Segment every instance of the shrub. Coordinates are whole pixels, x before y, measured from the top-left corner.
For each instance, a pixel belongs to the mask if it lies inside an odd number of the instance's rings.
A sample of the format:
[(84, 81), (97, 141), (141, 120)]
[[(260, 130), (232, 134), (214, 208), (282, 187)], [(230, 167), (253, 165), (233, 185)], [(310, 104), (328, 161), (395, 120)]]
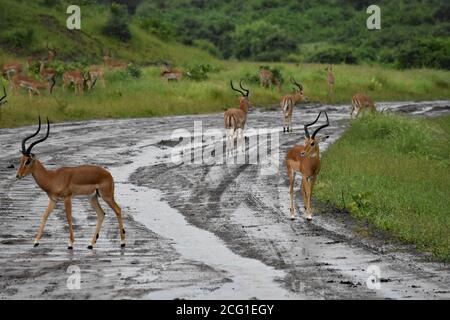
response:
[(306, 59), (307, 62), (317, 63), (332, 64), (338, 64), (342, 63), (349, 64), (357, 64), (358, 60), (351, 50), (347, 48), (339, 46), (332, 46), (334, 47), (320, 48), (316, 51), (310, 54)]
[(420, 68), (424, 67), (433, 68), (441, 68), (450, 70), (450, 41), (441, 39), (425, 39), (414, 42), (410, 42), (404, 45), (400, 50), (397, 59), (397, 66), (402, 69), (411, 68)]
[(288, 35), (277, 25), (271, 24), (263, 20), (258, 20), (258, 21), (238, 27), (231, 37), (232, 43), (232, 52), (235, 57), (239, 59), (244, 59), (248, 58), (261, 61), (279, 61), (286, 57), (288, 54), (292, 53), (297, 49), (297, 45), (293, 38)]
[(208, 79), (208, 73), (212, 72), (216, 72), (219, 70), (213, 66), (209, 64), (198, 64), (196, 65), (187, 67), (186, 69), (186, 73), (188, 77), (190, 80), (199, 81), (204, 81)]
[(15, 49), (20, 49), (29, 48), (32, 43), (34, 38), (34, 34), (33, 29), (19, 29), (9, 33), (5, 34), (3, 37), (2, 42), (4, 42), (7, 46), (12, 48)]
[(109, 18), (106, 24), (103, 29), (103, 33), (108, 36), (116, 38), (124, 42), (126, 42), (130, 40), (132, 36), (128, 24), (128, 14), (125, 6), (114, 3), (111, 6), (111, 13)]

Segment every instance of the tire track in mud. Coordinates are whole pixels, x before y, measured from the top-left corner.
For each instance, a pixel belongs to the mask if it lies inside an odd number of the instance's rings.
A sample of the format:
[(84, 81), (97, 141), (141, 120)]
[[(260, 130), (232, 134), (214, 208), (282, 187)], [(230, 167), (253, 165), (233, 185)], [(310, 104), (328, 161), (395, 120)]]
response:
[[(165, 201), (173, 208), (179, 211), (192, 226), (211, 232), (222, 240), (231, 251), (240, 256), (257, 260), (285, 273), (285, 277), (276, 280), (280, 286), (293, 293), (292, 297), (325, 298), (449, 298), (450, 274), (447, 266), (420, 263), (421, 255), (401, 252), (402, 248), (381, 246), (379, 250), (370, 240), (357, 238), (347, 225), (332, 215), (316, 215), (313, 224), (306, 224), (303, 218), (290, 223), (287, 210), (288, 188), (283, 160), (286, 149), (301, 141), (302, 129), (300, 125), (294, 127), (294, 134), (280, 136), (280, 162), (279, 175), (263, 175), (261, 165), (173, 165), (167, 155), (175, 144), (170, 142), (171, 129), (178, 128), (192, 130), (194, 120), (202, 120), (205, 128), (222, 128), (222, 114), (143, 119), (95, 121), (55, 125), (48, 143), (39, 146), (39, 155), (49, 167), (87, 163), (106, 165), (112, 169), (133, 164), (142, 149), (152, 146), (161, 150), (162, 156), (156, 164), (150, 160), (131, 175), (128, 192), (138, 194), (139, 185), (161, 190)], [(29, 180), (18, 183), (13, 179), (14, 169), (6, 167), (18, 160), (17, 146), (24, 131), (34, 131), (34, 127), (0, 130), (0, 298), (143, 298), (152, 292), (152, 297), (189, 297), (203, 296), (229, 284), (228, 275), (217, 267), (212, 267), (202, 262), (184, 258), (177, 250), (173, 240), (152, 231), (152, 226), (137, 221), (133, 206), (123, 206), (129, 246), (123, 252), (118, 248), (118, 235), (114, 213), (108, 210), (97, 249), (92, 252), (85, 249), (95, 227), (95, 214), (85, 199), (73, 202), (76, 231), (75, 252), (68, 252), (66, 248), (67, 228), (61, 205), (50, 218), (41, 246), (37, 250), (32, 248), (32, 240), (47, 202), (46, 196)], [(346, 127), (348, 108), (327, 106), (297, 107), (294, 116), (298, 124), (311, 120), (319, 110), (328, 110), (333, 120), (332, 126), (326, 130), (332, 135), (327, 144), (332, 143)], [(450, 111), (449, 102), (387, 104), (391, 110), (421, 115), (425, 113), (440, 114)], [(270, 127), (281, 121), (278, 112), (256, 112), (249, 114), (249, 127), (257, 128)], [(369, 264), (378, 264), (383, 272), (382, 291), (368, 290), (365, 285), (366, 269)], [(81, 267), (83, 283), (80, 291), (69, 291), (66, 286), (67, 267), (74, 264)], [(295, 189), (298, 200), (299, 187), (297, 183)], [(142, 141), (151, 136), (153, 141)], [(158, 292), (170, 292), (167, 296)]]

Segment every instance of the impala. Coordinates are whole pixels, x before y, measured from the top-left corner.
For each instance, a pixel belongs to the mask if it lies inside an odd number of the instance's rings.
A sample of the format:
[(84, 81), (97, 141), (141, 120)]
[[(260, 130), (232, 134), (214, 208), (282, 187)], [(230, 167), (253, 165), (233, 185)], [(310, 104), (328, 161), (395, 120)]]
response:
[(33, 55), (28, 57), (27, 59), (27, 63), (28, 69), (37, 64), (41, 61), (44, 60), (48, 63), (52, 62), (54, 59), (56, 55), (56, 49), (54, 48), (49, 48), (48, 43), (46, 45), (47, 52), (47, 56), (46, 57), (38, 54)]
[(320, 112), (315, 121), (304, 126), (305, 134), (305, 138), (304, 145), (297, 145), (287, 151), (286, 163), (290, 186), (290, 209), (291, 219), (295, 220), (294, 195), (294, 188), (295, 172), (302, 174), (302, 183), (301, 187), (304, 207), (306, 211), (306, 217), (308, 221), (312, 221), (312, 215), (311, 200), (314, 183), (319, 173), (321, 164), (319, 147), (320, 137), (316, 136), (319, 131), (329, 125), (328, 113), (324, 112), (327, 122), (326, 124), (319, 127), (315, 130), (312, 136), (310, 134), (308, 128), (316, 123), (319, 119), (322, 113)]
[(45, 65), (43, 61), (40, 61), (40, 74), (43, 79), (48, 81), (49, 82), (54, 82), (56, 78), (57, 73), (55, 69), (53, 68), (45, 68)]
[(105, 89), (106, 85), (104, 77), (104, 67), (100, 65), (93, 65), (89, 67), (88, 76), (89, 76), (89, 80), (87, 82), (88, 88), (90, 91), (99, 79), (102, 83), (102, 87)]
[(247, 114), (249, 110), (250, 105), (249, 96), (249, 90), (245, 89), (242, 85), (242, 81), (240, 81), (240, 87), (242, 91), (237, 89), (233, 86), (233, 82), (230, 80), (231, 87), (234, 91), (238, 92), (242, 95), (240, 98), (240, 107), (228, 109), (224, 114), (224, 122), (226, 131), (227, 138), (226, 136), (227, 143), (226, 141), (227, 154), (232, 154), (234, 149), (234, 144), (235, 134), (237, 134), (237, 146), (243, 153), (245, 150), (244, 129), (247, 118)]
[(48, 89), (50, 95), (52, 94), (53, 88), (55, 84), (55, 80), (47, 82), (41, 82), (31, 78), (22, 74), (16, 74), (11, 78), (11, 83), (16, 94), (20, 88), (24, 88), (24, 89), (28, 90), (30, 99), (33, 93), (40, 95), (40, 89)]
[(72, 84), (74, 85), (75, 94), (80, 93), (82, 96), (84, 92), (85, 79), (82, 72), (78, 70), (74, 70), (76, 71), (68, 71), (64, 72), (62, 77), (63, 83), (63, 84), (62, 88), (64, 92), (66, 88)]
[(327, 73), (327, 77), (328, 93), (328, 97), (330, 97), (332, 96), (335, 82), (335, 78), (332, 69), (332, 65), (329, 65), (327, 69), (326, 68)]
[(47, 118), (47, 132), (44, 138), (35, 141), (26, 148), (26, 141), (36, 136), (40, 132), (41, 126), (41, 120), (39, 116), (39, 125), (36, 132), (22, 140), (22, 146), (20, 164), (17, 174), (17, 178), (21, 179), (30, 174), (32, 175), (36, 183), (49, 197), (49, 204), (42, 217), (40, 225), (34, 241), (34, 247), (38, 246), (47, 220), (49, 216), (55, 208), (56, 204), (60, 200), (64, 202), (66, 216), (69, 227), (69, 240), (68, 249), (73, 249), (74, 238), (72, 220), (72, 198), (78, 196), (91, 196), (90, 202), (97, 215), (97, 221), (95, 233), (87, 249), (92, 249), (97, 241), (105, 214), (98, 201), (98, 197), (101, 197), (114, 211), (118, 220), (121, 243), (121, 247), (125, 247), (125, 233), (120, 208), (115, 201), (114, 196), (114, 181), (112, 175), (102, 167), (90, 165), (86, 165), (75, 167), (64, 167), (54, 170), (47, 170), (32, 152), (33, 147), (40, 143), (45, 141), (49, 136), (50, 130), (50, 124)]
[(367, 109), (371, 112), (375, 112), (377, 111), (374, 103), (372, 99), (368, 96), (364, 94), (355, 94), (352, 98), (352, 107), (350, 115), (352, 119), (355, 111), (356, 111), (356, 119), (359, 115), (362, 110)]
[(180, 70), (175, 68), (171, 68), (169, 65), (165, 64), (165, 66), (161, 72), (160, 74), (161, 76), (162, 77), (168, 81), (179, 81), (181, 80), (183, 76), (183, 72)]
[(1, 66), (2, 75), (6, 76), (9, 81), (11, 81), (11, 77), (22, 72), (22, 64), (18, 62), (12, 62), (10, 63), (6, 63)]
[(104, 64), (111, 70), (123, 70), (127, 68), (128, 67), (128, 63), (124, 61), (117, 59), (112, 58), (110, 55), (104, 55), (103, 60), (104, 60)]
[(282, 97), (280, 102), (280, 106), (283, 113), (284, 124), (283, 129), (283, 133), (287, 132), (292, 132), (292, 126), (291, 128), (293, 110), (295, 105), (299, 102), (304, 101), (308, 101), (308, 99), (305, 95), (303, 90), (303, 86), (296, 81), (295, 79), (291, 78), (290, 80), (292, 84), (293, 84), (297, 87), (295, 90), (295, 94), (291, 95), (287, 95)]
[(261, 86), (265, 88), (272, 88), (272, 85), (275, 85), (278, 89), (278, 91), (281, 91), (281, 84), (280, 82), (269, 69), (262, 68), (259, 75), (260, 81)]

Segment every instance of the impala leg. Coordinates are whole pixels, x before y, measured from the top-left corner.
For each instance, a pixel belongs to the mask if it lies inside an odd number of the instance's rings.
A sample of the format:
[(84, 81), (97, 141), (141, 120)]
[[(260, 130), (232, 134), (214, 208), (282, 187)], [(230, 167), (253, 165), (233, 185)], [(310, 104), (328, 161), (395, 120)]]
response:
[(305, 181), (306, 179), (302, 177), (301, 194), (302, 192), (303, 207), (306, 212), (307, 197), (306, 190), (306, 183)]
[(57, 203), (52, 200), (50, 200), (47, 208), (42, 217), (38, 231), (35, 238), (34, 245), (35, 247), (38, 246), (43, 232), (46, 222), (49, 216), (54, 209)]
[(87, 248), (92, 249), (96, 243), (99, 237), (99, 235), (102, 225), (105, 215), (105, 214), (98, 201), (98, 197), (97, 194), (92, 197), (90, 201), (91, 205), (96, 212), (97, 214), (97, 221), (96, 228), (95, 232), (91, 241), (91, 245)]
[(244, 130), (242, 129), (238, 129), (237, 133), (238, 137), (237, 138), (239, 142), (238, 150), (243, 153), (245, 152), (245, 145)]
[(69, 236), (68, 249), (73, 249), (74, 235), (73, 231), (72, 216), (72, 201), (71, 197), (67, 197), (64, 201), (65, 211), (67, 220), (69, 227)]
[(309, 177), (305, 179), (306, 183), (306, 195), (307, 201), (306, 208), (307, 206), (306, 213), (306, 217), (308, 221), (311, 221), (312, 219), (312, 210), (311, 201), (313, 185), (314, 181), (314, 177)]
[(125, 247), (125, 230), (123, 224), (122, 216), (121, 213), (121, 209), (115, 201), (113, 197), (107, 198), (103, 197), (103, 198), (108, 205), (112, 208), (116, 215), (118, 222), (119, 226), (119, 230), (121, 239), (121, 246), (122, 248)]
[(295, 218), (294, 198), (294, 190), (295, 172), (294, 174), (293, 170), (288, 170), (288, 171), (290, 186), (289, 192), (290, 196), (290, 208), (291, 220), (294, 220)]

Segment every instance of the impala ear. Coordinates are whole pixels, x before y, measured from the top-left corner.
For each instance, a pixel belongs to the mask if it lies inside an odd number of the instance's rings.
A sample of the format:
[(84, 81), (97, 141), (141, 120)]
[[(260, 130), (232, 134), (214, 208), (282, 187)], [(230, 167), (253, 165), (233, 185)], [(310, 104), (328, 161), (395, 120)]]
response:
[(329, 135), (325, 136), (316, 136), (315, 138), (316, 142), (319, 142), (327, 140), (329, 137)]

